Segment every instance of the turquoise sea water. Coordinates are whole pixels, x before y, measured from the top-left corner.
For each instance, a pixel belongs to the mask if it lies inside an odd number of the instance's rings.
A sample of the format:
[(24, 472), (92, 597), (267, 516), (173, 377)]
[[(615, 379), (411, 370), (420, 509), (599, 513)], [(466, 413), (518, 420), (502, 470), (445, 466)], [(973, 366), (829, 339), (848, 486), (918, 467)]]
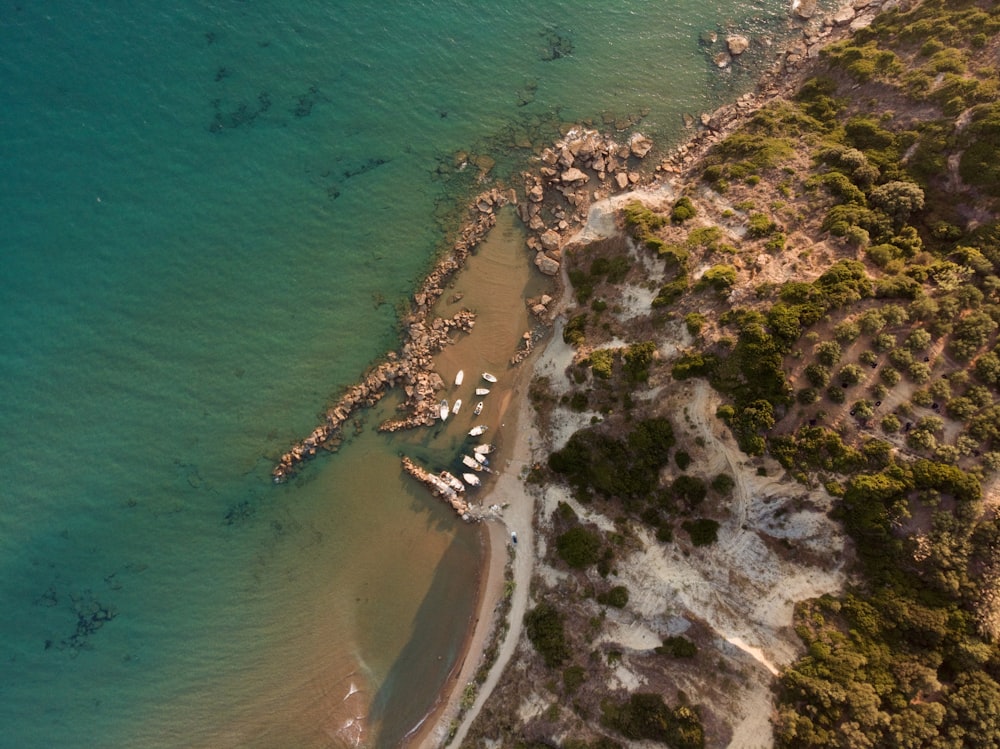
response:
[(376, 436), (372, 413), (338, 455), (314, 461), (291, 485), (273, 487), (268, 472), (283, 449), (313, 428), (324, 405), (396, 341), (396, 311), (446, 242), (457, 209), (473, 188), (474, 170), (454, 171), (456, 152), (489, 155), (503, 177), (568, 123), (584, 120), (606, 127), (644, 117), (638, 127), (666, 142), (681, 137), (681, 113), (698, 113), (741, 92), (774, 52), (758, 45), (737, 71), (719, 73), (697, 40), (702, 30), (787, 31), (787, 2), (672, 0), (357, 3), (298, 2), (0, 3), (0, 216), (3, 268), (0, 278), (0, 595), (5, 614), (0, 620), (0, 747), (348, 746), (366, 725), (361, 742), (392, 746), (430, 705), (468, 626), (481, 552), (478, 537), (400, 474), (397, 453), (406, 439)]

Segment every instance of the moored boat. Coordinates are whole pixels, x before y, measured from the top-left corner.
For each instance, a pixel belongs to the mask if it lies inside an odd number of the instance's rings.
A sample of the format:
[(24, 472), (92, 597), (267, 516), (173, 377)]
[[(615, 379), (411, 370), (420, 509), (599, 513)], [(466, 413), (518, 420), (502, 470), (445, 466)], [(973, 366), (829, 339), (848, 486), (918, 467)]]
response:
[(483, 434), (487, 431), (488, 427), (485, 425), (477, 425), (468, 431), (469, 436), (479, 436)]
[(440, 404), (440, 417), (442, 421), (447, 420), (449, 413), (449, 405), (447, 400), (443, 399)]
[(484, 396), (488, 394), (489, 394), (490, 390), (489, 388), (476, 388), (475, 393), (478, 396)]
[(457, 414), (461, 407), (462, 403), (462, 399), (457, 399), (452, 407), (451, 414)]
[(476, 471), (481, 471), (483, 468), (478, 461), (467, 455), (462, 455), (462, 461), (463, 465)]
[(463, 473), (462, 478), (471, 486), (480, 486), (481, 482), (479, 478), (475, 474), (469, 473)]
[(478, 454), (483, 454), (483, 455), (491, 453), (496, 449), (494, 444), (480, 444), (473, 448), (474, 452)]
[(482, 413), (484, 403), (480, 400), (475, 407), (474, 410), (474, 415), (478, 415)]
[(447, 471), (441, 471), (439, 478), (456, 492), (465, 492), (465, 485), (458, 478)]
[(482, 373), (482, 378), (488, 382), (493, 383), (497, 383), (497, 378), (489, 372)]
[(464, 379), (464, 370), (459, 370), (455, 377), (454, 384), (457, 386), (461, 385)]
[(476, 452), (472, 455), (478, 463), (482, 464), (486, 463), (487, 459), (486, 454)]

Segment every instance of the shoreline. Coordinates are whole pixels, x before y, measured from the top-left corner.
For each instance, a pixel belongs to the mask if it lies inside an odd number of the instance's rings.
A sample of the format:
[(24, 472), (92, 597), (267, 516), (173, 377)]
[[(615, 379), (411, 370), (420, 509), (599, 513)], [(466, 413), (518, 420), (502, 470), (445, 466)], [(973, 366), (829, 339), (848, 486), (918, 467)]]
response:
[[(413, 295), (411, 311), (401, 322), (404, 330), (398, 349), (390, 351), (326, 412), (323, 422), (306, 438), (296, 443), (278, 460), (272, 473), (276, 484), (290, 479), (304, 462), (323, 451), (335, 452), (340, 443), (340, 428), (357, 409), (374, 406), (389, 390), (399, 387), (405, 391), (405, 401), (399, 408), (410, 416), (381, 424), (380, 432), (434, 424), (440, 392), (446, 384), (435, 370), (434, 356), (453, 342), (452, 331), (472, 332), (476, 314), (464, 309), (451, 318), (434, 317), (433, 308), (470, 255), (496, 224), (496, 213), (506, 204), (514, 205), (527, 234), (525, 248), (539, 272), (553, 279), (556, 289), (551, 296), (563, 297), (563, 252), (571, 248), (590, 217), (591, 208), (614, 198), (656, 189), (688, 174), (707, 151), (767, 103), (788, 93), (804, 80), (807, 60), (817, 57), (822, 47), (849, 36), (895, 0), (864, 0), (843, 7), (851, 9), (850, 17), (835, 13), (822, 18), (807, 19), (790, 12), (790, 22), (801, 24), (801, 37), (779, 52), (773, 65), (761, 75), (755, 89), (701, 117), (700, 129), (681, 138), (678, 146), (660, 152), (658, 164), (639, 173), (638, 165), (654, 147), (650, 140), (637, 132), (623, 145), (610, 136), (580, 126), (544, 149), (521, 174), (520, 190), (497, 184), (473, 197), (452, 249), (437, 261)], [(514, 465), (531, 465), (533, 425), (526, 393), (539, 355), (547, 346), (534, 347), (537, 337), (531, 335), (509, 364), (530, 363), (515, 375), (511, 391), (516, 439), (496, 479), (480, 499), (480, 508), (509, 501), (500, 518), (475, 517), (484, 521), (485, 567), (477, 577), (477, 601), (471, 629), (463, 641), (454, 667), (431, 709), (403, 740), (406, 747), (438, 747), (447, 744), (451, 721), (462, 715), (460, 739), (491, 691), (517, 645), (527, 601), (534, 551), (533, 523), (534, 501)], [(519, 541), (513, 564), (514, 594), (506, 633), (498, 640), (499, 654), (469, 710), (462, 709), (466, 687), (480, 667), (485, 647), (499, 623), (495, 613), (503, 595), (509, 530), (517, 529)], [(549, 332), (564, 303), (547, 295), (539, 300), (525, 300), (534, 318)]]
[[(675, 180), (690, 177), (690, 171), (713, 145), (735, 130), (768, 102), (789, 94), (803, 82), (808, 72), (807, 61), (817, 57), (822, 47), (848, 37), (871, 22), (878, 13), (894, 4), (894, 0), (864, 0), (846, 5), (815, 22), (812, 30), (807, 28), (811, 20), (795, 14), (798, 4), (793, 8), (789, 20), (802, 24), (802, 37), (781, 50), (771, 68), (763, 73), (752, 93), (748, 93), (702, 117), (702, 127), (665, 154), (648, 179), (638, 178), (625, 169), (609, 180), (600, 178), (601, 186), (610, 188), (604, 195), (600, 189), (589, 199), (576, 201), (579, 192), (559, 190), (578, 209), (570, 223), (556, 213), (560, 233), (553, 243), (551, 229), (537, 218), (540, 212), (531, 210), (544, 199), (534, 200), (532, 194), (545, 184), (544, 178), (565, 182), (552, 167), (560, 165), (560, 157), (565, 150), (542, 149), (538, 173), (523, 172), (526, 200), (514, 203), (529, 234), (527, 249), (536, 252), (535, 266), (558, 280), (557, 296), (564, 296), (562, 250), (576, 244), (589, 221), (591, 209), (626, 194), (660, 190)], [(531, 512), (519, 519), (519, 550), (514, 563), (514, 601), (507, 619), (508, 630), (497, 642), (499, 650), (486, 681), (477, 688), (474, 703), (465, 710), (461, 704), (465, 688), (480, 665), (490, 637), (500, 623), (495, 614), (502, 592), (506, 558), (508, 519), (489, 520), (484, 532), (490, 545), (486, 575), (482, 578), (477, 620), (465, 644), (456, 673), (448, 678), (448, 686), (406, 744), (406, 748), (430, 749), (459, 744), (493, 689), (518, 644), (530, 581), (534, 550), (533, 524), (534, 500), (518, 477), (511, 477), (510, 463), (531, 464), (533, 431), (528, 400), (521, 398), (517, 411), (520, 428), (508, 462), (483, 500), (484, 505), (491, 504), (507, 482)], [(519, 373), (516, 389), (526, 388), (549, 341), (544, 342), (526, 373)], [(551, 322), (566, 304), (561, 298), (549, 308), (535, 312)], [(631, 152), (642, 159), (653, 145), (642, 137), (639, 153)], [(454, 739), (449, 739), (453, 721), (461, 717)], [(599, 134), (581, 128), (578, 132), (588, 137)], [(544, 267), (549, 260), (557, 261), (554, 269)]]

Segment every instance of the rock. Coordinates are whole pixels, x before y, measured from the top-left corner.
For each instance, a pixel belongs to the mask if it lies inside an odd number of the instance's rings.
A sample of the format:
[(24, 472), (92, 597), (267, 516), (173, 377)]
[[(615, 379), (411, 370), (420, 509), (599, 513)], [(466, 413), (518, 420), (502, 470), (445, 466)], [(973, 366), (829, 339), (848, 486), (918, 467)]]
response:
[(561, 176), (561, 181), (564, 183), (571, 183), (585, 181), (588, 179), (587, 175), (578, 168), (570, 168), (563, 172)]
[(553, 298), (549, 295), (545, 294), (540, 298), (539, 303), (544, 306), (548, 306), (552, 302)]
[(734, 34), (727, 36), (726, 41), (729, 54), (735, 57), (744, 53), (749, 47), (750, 42), (748, 38), (740, 34)]
[(628, 186), (629, 182), (628, 175), (624, 172), (620, 172), (615, 175), (615, 181), (619, 189), (623, 190)]
[(794, 9), (794, 14), (801, 19), (810, 19), (816, 14), (818, 5), (818, 0), (797, 0)]
[(542, 201), (544, 197), (544, 191), (541, 185), (534, 185), (528, 192), (529, 200), (535, 203), (538, 203)]
[(640, 134), (636, 134), (630, 139), (629, 146), (631, 154), (637, 158), (644, 158), (654, 146), (653, 141)]
[(713, 58), (713, 63), (720, 68), (725, 68), (731, 63), (731, 56), (727, 51), (723, 50), (716, 54)]
[(636, 184), (641, 180), (640, 175), (636, 172), (628, 172), (627, 175), (628, 182), (631, 184)]
[(544, 305), (538, 304), (532, 307), (531, 310), (532, 314), (540, 317), (546, 314), (547, 309)]
[(546, 275), (552, 276), (556, 275), (559, 271), (560, 266), (559, 262), (549, 257), (544, 252), (539, 252), (536, 256), (534, 261), (540, 272)]
[(542, 246), (545, 250), (555, 250), (559, 248), (561, 243), (561, 236), (556, 232), (552, 230), (548, 230), (541, 235), (540, 239)]
[(846, 26), (855, 18), (856, 12), (852, 7), (848, 6), (840, 9), (832, 16), (833, 23), (837, 26)]
[(718, 36), (717, 32), (713, 30), (701, 32), (699, 36), (699, 43), (705, 46), (711, 46), (718, 40)]

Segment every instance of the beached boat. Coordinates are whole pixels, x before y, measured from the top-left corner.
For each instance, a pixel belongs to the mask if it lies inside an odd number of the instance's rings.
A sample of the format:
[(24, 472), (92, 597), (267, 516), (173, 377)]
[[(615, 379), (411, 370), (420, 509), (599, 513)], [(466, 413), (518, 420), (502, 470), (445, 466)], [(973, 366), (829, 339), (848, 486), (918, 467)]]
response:
[(473, 470), (477, 471), (481, 471), (483, 468), (478, 461), (471, 457), (467, 455), (462, 455), (462, 461), (463, 465)]
[(474, 452), (478, 454), (482, 454), (484, 455), (492, 453), (496, 449), (494, 444), (481, 444), (474, 447)]
[(439, 478), (456, 492), (465, 492), (465, 486), (460, 479), (446, 471), (441, 471)]
[(447, 400), (443, 399), (440, 404), (440, 417), (442, 421), (447, 420), (449, 413), (449, 405)]
[(478, 396), (484, 396), (488, 394), (489, 394), (490, 390), (489, 388), (476, 388), (475, 393)]
[(462, 399), (457, 399), (452, 407), (451, 414), (457, 414), (461, 407), (462, 403)]
[(479, 478), (475, 474), (469, 473), (463, 473), (462, 478), (471, 486), (480, 486), (481, 482)]
[(474, 415), (478, 415), (482, 413), (484, 403), (480, 400), (475, 407), (474, 410)]
[(454, 384), (457, 386), (461, 385), (464, 379), (464, 370), (459, 370), (455, 377)]
[(485, 425), (477, 425), (468, 432), (469, 436), (479, 436), (483, 434), (487, 431), (488, 427)]
[(488, 382), (493, 383), (497, 383), (497, 378), (493, 375), (487, 372), (482, 373), (482, 378)]

